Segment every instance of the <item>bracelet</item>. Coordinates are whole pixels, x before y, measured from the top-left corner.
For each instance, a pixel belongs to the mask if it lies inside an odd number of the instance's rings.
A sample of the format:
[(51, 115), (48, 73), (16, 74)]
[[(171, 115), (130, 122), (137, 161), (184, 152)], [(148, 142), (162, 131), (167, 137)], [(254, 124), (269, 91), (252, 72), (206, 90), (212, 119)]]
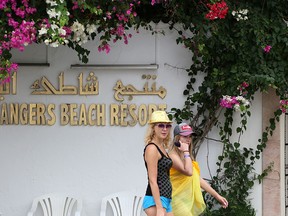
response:
[(184, 158), (190, 158), (190, 155), (184, 155)]
[(184, 152), (182, 153), (189, 152), (189, 150), (184, 150), (186, 151), (182, 151)]

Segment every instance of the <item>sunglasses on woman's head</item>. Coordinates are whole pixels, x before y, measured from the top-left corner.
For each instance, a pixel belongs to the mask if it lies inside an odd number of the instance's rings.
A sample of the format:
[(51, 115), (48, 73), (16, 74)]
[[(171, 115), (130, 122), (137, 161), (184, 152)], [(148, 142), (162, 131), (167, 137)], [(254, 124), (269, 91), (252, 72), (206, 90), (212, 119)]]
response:
[(170, 124), (165, 124), (161, 123), (156, 125), (159, 126), (157, 127), (164, 129), (164, 128), (169, 129), (173, 126)]

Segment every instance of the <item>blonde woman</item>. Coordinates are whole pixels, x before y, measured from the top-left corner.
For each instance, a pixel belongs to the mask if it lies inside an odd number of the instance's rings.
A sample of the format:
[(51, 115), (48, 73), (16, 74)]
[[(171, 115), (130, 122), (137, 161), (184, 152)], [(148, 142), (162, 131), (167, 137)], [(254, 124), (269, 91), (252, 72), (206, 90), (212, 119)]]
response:
[(171, 198), (172, 188), (169, 175), (169, 172), (172, 165), (172, 161), (166, 151), (168, 147), (171, 138), (171, 122), (167, 115), (165, 111), (154, 111), (151, 116), (148, 127), (147, 133), (145, 139), (145, 146), (143, 155), (147, 171), (148, 179), (148, 184), (143, 202), (143, 208), (148, 216), (173, 216), (171, 204)]
[(196, 216), (200, 215), (204, 211), (206, 207), (202, 194), (201, 188), (210, 194), (219, 201), (223, 208), (227, 208), (228, 204), (227, 200), (216, 192), (205, 180), (200, 177), (200, 169), (197, 162), (193, 160), (192, 155), (192, 138), (193, 130), (189, 125), (185, 123), (181, 123), (174, 128), (174, 138), (169, 155), (173, 162), (173, 166), (170, 171), (170, 177), (173, 189), (172, 194), (172, 205), (174, 216)]

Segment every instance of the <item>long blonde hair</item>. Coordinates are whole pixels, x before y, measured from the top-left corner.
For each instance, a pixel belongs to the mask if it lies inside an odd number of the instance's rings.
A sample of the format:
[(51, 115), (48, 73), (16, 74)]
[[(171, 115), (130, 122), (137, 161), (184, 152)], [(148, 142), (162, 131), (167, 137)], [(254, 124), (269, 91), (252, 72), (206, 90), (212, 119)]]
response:
[[(155, 134), (155, 129), (154, 129), (157, 123), (151, 123), (153, 124), (149, 124), (146, 132), (145, 138), (144, 140), (146, 146), (148, 144), (151, 143), (154, 138)], [(168, 133), (167, 137), (164, 140), (164, 146), (165, 148), (169, 148), (169, 144), (171, 140), (171, 130), (169, 130)]]

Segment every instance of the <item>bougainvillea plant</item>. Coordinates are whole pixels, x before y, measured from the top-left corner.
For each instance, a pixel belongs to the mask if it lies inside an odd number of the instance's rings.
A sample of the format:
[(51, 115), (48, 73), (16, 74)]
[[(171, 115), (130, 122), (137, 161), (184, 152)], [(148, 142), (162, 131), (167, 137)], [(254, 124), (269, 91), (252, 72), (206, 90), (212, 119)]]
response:
[[(217, 208), (217, 201), (207, 195), (206, 200), (209, 207), (204, 215), (252, 215), (256, 215), (256, 211), (251, 204), (249, 197), (255, 181), (261, 182), (271, 169), (271, 166), (264, 168), (262, 173), (256, 174), (254, 168), (255, 162), (261, 158), (261, 154), (266, 145), (267, 141), (275, 129), (280, 116), (286, 109), (288, 82), (288, 21), (288, 11), (284, 9), (287, 2), (283, 0), (261, 1), (262, 0), (248, 1), (243, 0), (237, 1), (228, 0), (222, 1), (195, 1), (171, 1), (160, 4), (164, 9), (162, 20), (168, 20), (171, 29), (175, 29), (179, 34), (177, 43), (184, 44), (193, 54), (191, 67), (187, 69), (189, 77), (184, 93), (187, 97), (183, 109), (173, 108), (173, 116), (177, 122), (189, 121), (198, 134), (194, 139), (194, 156), (196, 157), (199, 149), (204, 140), (210, 140), (207, 136), (213, 127), (217, 127), (219, 131), (219, 142), (223, 142), (223, 152), (218, 158), (216, 175), (211, 177), (211, 183), (216, 190), (229, 199), (229, 205), (228, 209)], [(248, 120), (251, 115), (250, 108), (253, 104), (254, 95), (258, 92), (266, 92), (270, 88), (274, 89), (278, 97), (282, 99), (280, 103), (280, 108), (274, 112), (258, 143), (253, 143), (254, 148), (246, 148), (241, 144), (243, 135), (247, 129)], [(199, 87), (198, 78), (200, 74), (205, 77)], [(232, 136), (235, 132), (239, 137), (237, 141), (233, 141)], [(234, 120), (235, 115), (241, 117), (239, 122)], [(157, 20), (159, 20), (159, 14), (163, 11), (159, 8)]]
[(11, 57), (11, 49), (18, 49), (22, 52), (27, 45), (34, 43), (44, 43), (52, 47), (57, 47), (60, 45), (66, 45), (77, 51), (79, 57), (84, 63), (88, 62), (89, 51), (81, 47), (89, 40), (94, 40), (98, 35), (98, 40), (94, 46), (98, 46), (98, 50), (109, 53), (111, 44), (123, 39), (126, 44), (131, 34), (126, 34), (126, 30), (134, 24), (134, 20), (137, 15), (134, 8), (141, 3), (137, 0), (105, 1), (95, 1), (73, 0), (69, 1), (59, 0), (34, 1), (24, 0), (19, 1), (13, 0), (1, 0), (0, 3), (0, 59), (1, 63), (0, 74), (0, 80), (3, 82), (9, 81), (12, 71), (18, 70), (15, 64), (10, 61)]

